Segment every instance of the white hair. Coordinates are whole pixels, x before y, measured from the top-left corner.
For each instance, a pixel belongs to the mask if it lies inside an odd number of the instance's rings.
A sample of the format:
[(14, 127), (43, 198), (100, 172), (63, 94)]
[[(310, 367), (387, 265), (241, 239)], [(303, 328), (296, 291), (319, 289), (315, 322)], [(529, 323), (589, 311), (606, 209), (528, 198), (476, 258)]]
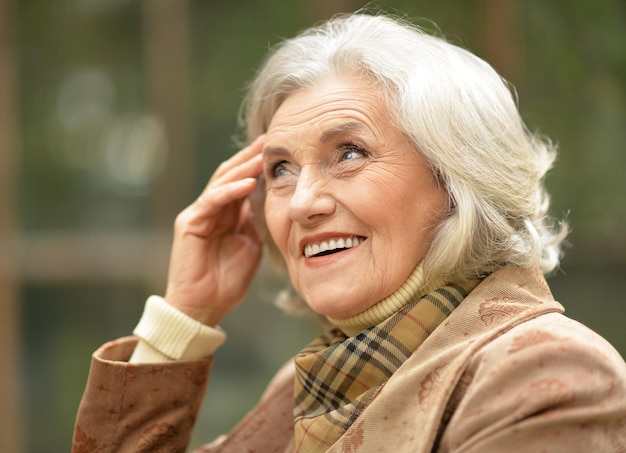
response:
[(403, 20), (386, 16), (356, 13), (336, 17), (280, 44), (265, 62), (250, 87), (243, 111), (249, 141), (265, 132), (274, 114), (282, 102), (295, 91), (312, 86), (326, 78), (338, 75), (363, 75), (380, 87), (383, 99), (397, 124), (428, 162), (434, 174), (449, 196), (447, 215), (434, 231), (422, 262), (425, 276), (439, 280), (458, 281), (488, 274), (507, 264), (540, 269), (545, 273), (552, 271), (559, 263), (562, 242), (567, 233), (566, 223), (555, 224), (548, 217), (549, 199), (543, 181), (555, 158), (555, 148), (548, 140), (528, 132), (519, 113), (514, 93), (489, 64), (472, 54)]

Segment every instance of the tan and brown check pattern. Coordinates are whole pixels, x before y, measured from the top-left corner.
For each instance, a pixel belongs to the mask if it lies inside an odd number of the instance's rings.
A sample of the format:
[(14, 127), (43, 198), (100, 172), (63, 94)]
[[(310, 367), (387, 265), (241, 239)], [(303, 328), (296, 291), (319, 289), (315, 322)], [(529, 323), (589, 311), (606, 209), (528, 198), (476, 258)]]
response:
[(319, 337), (307, 346), (296, 358), (295, 408), (294, 413), (297, 451), (324, 451), (340, 437), (378, 393), (389, 378), (429, 335), (461, 302), (480, 281), (474, 280), (458, 284), (452, 284), (437, 289), (411, 302), (386, 320), (351, 337), (347, 337), (341, 330), (335, 329)]

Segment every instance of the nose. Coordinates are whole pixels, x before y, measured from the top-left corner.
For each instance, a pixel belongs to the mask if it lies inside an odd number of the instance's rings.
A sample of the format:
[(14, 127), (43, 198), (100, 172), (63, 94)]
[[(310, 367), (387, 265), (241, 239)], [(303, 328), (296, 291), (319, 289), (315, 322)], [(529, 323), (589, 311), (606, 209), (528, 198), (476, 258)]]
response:
[(329, 182), (320, 174), (307, 168), (303, 168), (300, 173), (292, 196), (290, 200), (290, 216), (294, 221), (304, 225), (312, 225), (317, 223), (333, 213), (336, 208), (336, 201), (330, 192)]

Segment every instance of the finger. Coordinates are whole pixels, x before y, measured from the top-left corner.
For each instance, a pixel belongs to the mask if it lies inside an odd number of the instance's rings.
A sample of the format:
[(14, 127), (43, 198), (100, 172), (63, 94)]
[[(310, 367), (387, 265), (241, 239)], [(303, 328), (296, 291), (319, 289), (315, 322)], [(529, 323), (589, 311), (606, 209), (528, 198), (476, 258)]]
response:
[(251, 159), (262, 152), (263, 146), (264, 134), (255, 139), (252, 143), (235, 154), (230, 158), (220, 164), (214, 173), (214, 178), (219, 178), (227, 172)]
[(175, 222), (175, 230), (183, 235), (190, 234), (203, 237), (210, 233), (219, 223), (222, 229), (236, 228), (239, 221), (241, 205), (246, 196), (254, 189), (257, 181), (253, 178), (246, 178), (222, 186), (209, 188), (192, 204), (178, 215)]
[(246, 199), (249, 206), (249, 216), (251, 221), (261, 238), (265, 237), (267, 230), (264, 210), (265, 196), (265, 181), (262, 173), (257, 179), (257, 183), (254, 189)]
[(263, 166), (261, 154), (258, 154), (236, 166), (231, 168), (227, 171), (218, 176), (219, 175), (214, 175), (209, 181), (208, 186), (216, 186), (223, 185), (236, 180), (246, 178), (256, 178), (261, 174)]
[(241, 233), (252, 238), (257, 242), (261, 241), (264, 235), (264, 228), (259, 228), (258, 222), (259, 220), (256, 216), (252, 208), (249, 200), (245, 200), (241, 208), (238, 229)]
[(216, 215), (223, 207), (232, 203), (240, 201), (250, 194), (254, 189), (256, 185), (256, 179), (252, 177), (248, 177), (217, 186), (209, 186), (200, 196), (196, 202), (197, 206), (203, 213), (202, 217)]

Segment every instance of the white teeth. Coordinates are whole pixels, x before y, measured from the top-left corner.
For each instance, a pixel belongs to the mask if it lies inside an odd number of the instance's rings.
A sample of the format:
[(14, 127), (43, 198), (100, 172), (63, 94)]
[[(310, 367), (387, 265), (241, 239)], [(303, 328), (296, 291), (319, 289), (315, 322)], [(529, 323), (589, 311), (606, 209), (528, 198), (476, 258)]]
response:
[(305, 257), (311, 257), (320, 253), (325, 252), (330, 250), (350, 248), (355, 247), (361, 243), (365, 239), (356, 237), (350, 237), (346, 238), (341, 238), (331, 239), (327, 241), (323, 241), (319, 243), (307, 244), (304, 251)]

